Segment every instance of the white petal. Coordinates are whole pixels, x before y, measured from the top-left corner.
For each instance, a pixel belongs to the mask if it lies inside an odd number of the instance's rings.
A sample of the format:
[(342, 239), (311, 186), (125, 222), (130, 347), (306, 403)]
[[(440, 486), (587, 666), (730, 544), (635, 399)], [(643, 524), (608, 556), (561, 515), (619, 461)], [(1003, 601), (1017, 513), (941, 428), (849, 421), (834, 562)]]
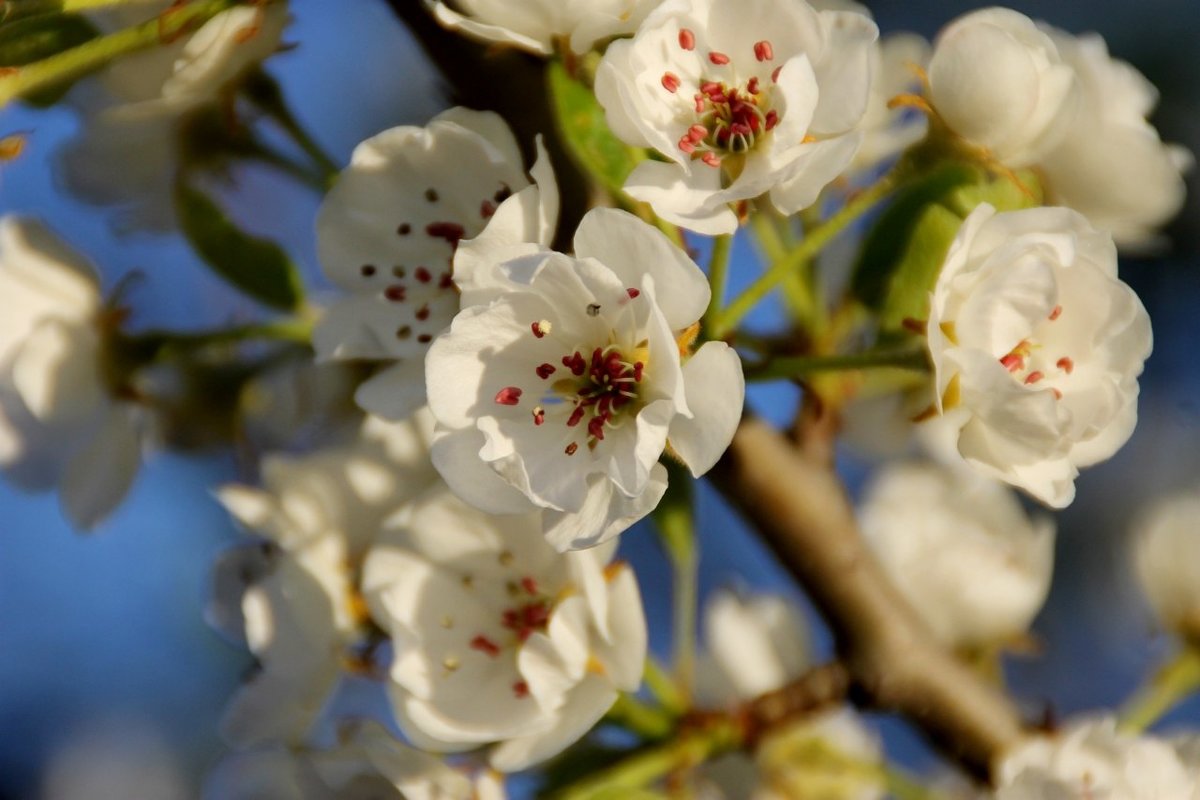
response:
[(140, 435), (136, 409), (114, 406), (95, 435), (69, 462), (61, 487), (61, 498), (65, 513), (77, 527), (86, 530), (98, 523), (119, 504), (132, 484), (141, 460)]
[(527, 497), (503, 479), (479, 456), (479, 452), (485, 445), (485, 438), (476, 430), (470, 429), (455, 431), (444, 429), (437, 434), (431, 449), (433, 463), (456, 495), (477, 508), (496, 514), (511, 514), (528, 513), (536, 508)]
[(669, 434), (670, 446), (689, 468), (693, 475), (698, 477), (712, 468), (728, 446), (740, 421), (744, 402), (745, 386), (740, 359), (735, 350), (722, 342), (707, 342), (683, 366), (685, 390), (692, 417), (677, 415), (672, 419)]
[(574, 237), (574, 248), (578, 258), (592, 257), (609, 267), (630, 287), (640, 287), (642, 275), (648, 274), (653, 278), (656, 289), (655, 299), (671, 330), (682, 330), (700, 318), (707, 307), (711, 292), (703, 273), (692, 259), (658, 230), (629, 213), (621, 210), (600, 208), (588, 212), (581, 221)]
[(494, 747), (489, 754), (489, 762), (492, 767), (503, 772), (512, 772), (522, 770), (556, 755), (586, 734), (603, 716), (617, 699), (617, 692), (607, 680), (598, 676), (589, 675), (570, 693), (564, 706), (558, 713), (551, 727), (536, 734), (513, 738)]
[(410, 416), (426, 403), (424, 362), (417, 359), (403, 359), (377, 373), (362, 383), (355, 393), (355, 402), (364, 410), (390, 420), (401, 420)]
[(543, 512), (543, 533), (550, 544), (560, 551), (583, 549), (599, 545), (618, 535), (656, 508), (667, 488), (667, 471), (661, 464), (655, 464), (650, 474), (646, 489), (636, 497), (627, 497), (613, 487), (612, 483), (602, 476), (594, 475), (589, 479), (587, 499), (578, 512), (566, 512), (547, 510)]
[(631, 196), (649, 203), (661, 218), (698, 233), (712, 236), (733, 233), (738, 228), (737, 217), (728, 206), (719, 204), (714, 207), (708, 205), (710, 196), (719, 189), (719, 170), (702, 165), (689, 171), (677, 165), (648, 160), (639, 163), (627, 179), (623, 189)]

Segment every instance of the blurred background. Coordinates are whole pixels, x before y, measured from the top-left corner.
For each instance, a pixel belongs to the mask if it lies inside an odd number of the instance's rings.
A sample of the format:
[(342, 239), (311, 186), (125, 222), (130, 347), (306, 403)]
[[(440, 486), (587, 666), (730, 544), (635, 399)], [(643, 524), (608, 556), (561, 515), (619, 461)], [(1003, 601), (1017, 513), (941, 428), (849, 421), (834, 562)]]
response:
[[(238, 477), (230, 454), (152, 455), (124, 505), (94, 533), (80, 536), (64, 522), (54, 495), (27, 496), (0, 481), (0, 798), (194, 798), (205, 773), (223, 752), (215, 728), (223, 706), (251, 661), (206, 628), (201, 612), (207, 577), (214, 556), (240, 535), (211, 495), (211, 487)], [(1200, 485), (1200, 213), (1194, 172), (1188, 206), (1167, 232), (1174, 245), (1165, 257), (1122, 262), (1122, 276), (1140, 294), (1153, 320), (1157, 342), (1141, 384), (1140, 424), (1131, 442), (1112, 461), (1083, 473), (1074, 506), (1058, 515), (1060, 534), (1053, 594), (1034, 627), (1044, 652), (1008, 662), (1009, 681), (1030, 713), (1060, 716), (1120, 703), (1170, 645), (1153, 631), (1130, 577), (1125, 541), (1137, 509), (1162, 493)], [(421, 124), (446, 105), (438, 78), (382, 0), (291, 0), (294, 20), (285, 39), (299, 45), (268, 62), (302, 121), (334, 158), (344, 164), (356, 142), (396, 124)], [(254, 318), (256, 308), (201, 267), (185, 245), (171, 236), (113, 236), (102, 213), (76, 202), (56, 188), (55, 151), (76, 127), (69, 110), (32, 111), (17, 107), (0, 112), (0, 136), (26, 132), (26, 152), (15, 162), (0, 164), (0, 212), (39, 215), (100, 267), (106, 291), (132, 272), (143, 275), (130, 296), (137, 327), (203, 328)], [(1154, 120), (1164, 138), (1200, 153), (1200, 11), (1194, 0), (1012, 2), (1017, 9), (1072, 32), (1099, 31), (1115, 56), (1132, 62), (1163, 94)], [(315, 260), (312, 223), (318, 196), (272, 173), (246, 167), (223, 195), (235, 220), (286, 245), (314, 286), (323, 286)], [(803, 595), (714, 492), (705, 487), (700, 494), (702, 592), (725, 585)], [(662, 579), (668, 570), (651, 531), (641, 526), (624, 535), (621, 545), (640, 573), (657, 650), (666, 651), (670, 613)], [(883, 0), (869, 3), (882, 31), (914, 30), (930, 38), (947, 20), (975, 6), (948, 0)], [(890, 752), (915, 769), (931, 768), (931, 756), (903, 723), (876, 718)], [(756, 410), (781, 424), (791, 420), (798, 394), (788, 387), (755, 387), (749, 400)], [(1161, 727), (1200, 726), (1200, 702), (1189, 702), (1164, 719)], [(735, 282), (747, 282), (756, 268), (748, 243), (738, 242)], [(870, 466), (846, 452), (842, 464), (852, 488), (858, 489)], [(814, 617), (813, 636), (818, 653), (828, 649), (828, 638)], [(104, 794), (105, 776), (127, 779), (117, 794)], [(756, 322), (768, 325), (777, 311), (767, 304)]]

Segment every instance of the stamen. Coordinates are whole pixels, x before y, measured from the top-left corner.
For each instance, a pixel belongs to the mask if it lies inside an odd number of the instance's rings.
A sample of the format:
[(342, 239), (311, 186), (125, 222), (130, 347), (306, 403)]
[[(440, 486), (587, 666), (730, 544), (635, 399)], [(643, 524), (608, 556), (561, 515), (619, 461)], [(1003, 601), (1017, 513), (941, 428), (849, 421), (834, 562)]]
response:
[(568, 444), (564, 451), (566, 455), (571, 456), (577, 452), (578, 448), (578, 444), (575, 442), (571, 442), (573, 443)]
[(1030, 385), (1038, 382), (1043, 379), (1044, 376), (1042, 372), (1038, 371), (1033, 371), (1024, 380), (1024, 385)]
[(545, 414), (544, 409), (540, 406), (534, 408), (532, 415), (535, 426), (539, 426), (545, 423)]
[(600, 304), (592, 303), (587, 305), (586, 310), (587, 315), (591, 317), (595, 317), (599, 315), (601, 308)]
[(443, 221), (431, 223), (426, 227), (426, 232), (430, 237), (443, 239), (449, 243), (452, 247), (457, 247), (458, 242), (465, 236), (465, 231), (462, 225), (454, 222)]
[(427, 283), (431, 281), (432, 275), (429, 269), (423, 266), (418, 266), (414, 272), (414, 276), (420, 283)]
[(501, 389), (496, 395), (494, 400), (497, 404), (513, 406), (517, 405), (522, 395), (522, 389), (512, 386)]
[(373, 276), (376, 272), (376, 267), (372, 265), (364, 265), (360, 268), (360, 272), (363, 277), (369, 277)]
[(531, 328), (533, 335), (537, 338), (544, 338), (551, 330), (551, 323), (547, 320), (542, 320), (531, 323)]
[(1051, 312), (1048, 318), (1050, 321), (1054, 321), (1058, 319), (1062, 312), (1062, 305), (1056, 305)]
[(537, 375), (543, 380), (547, 379), (556, 371), (556, 367), (548, 363), (543, 363), (535, 369)]
[(1010, 372), (1015, 372), (1023, 368), (1024, 362), (1023, 357), (1015, 353), (1010, 353), (999, 359), (1000, 363)]
[(688, 51), (694, 50), (696, 42), (694, 33), (690, 29), (684, 28), (679, 31), (678, 39), (679, 45), (683, 50)]
[(718, 66), (727, 65), (730, 61), (729, 56), (719, 51), (710, 51), (708, 57), (711, 63)]
[(662, 85), (668, 92), (675, 93), (679, 88), (681, 84), (680, 78), (676, 75), (670, 72), (665, 72), (662, 77), (661, 81)]
[(522, 680), (513, 683), (512, 688), (515, 696), (520, 699), (523, 698), (528, 697), (530, 693), (529, 687), (527, 682)]
[(630, 287), (626, 291), (630, 299), (636, 299), (640, 294), (640, 289)]
[(702, 162), (711, 167), (715, 168), (720, 166), (721, 160), (713, 151), (707, 151), (701, 158)]
[(384, 292), (384, 295), (387, 300), (394, 302), (403, 302), (406, 297), (406, 287), (399, 285), (394, 285), (386, 288)]
[(571, 414), (566, 423), (568, 427), (575, 427), (580, 423), (586, 412), (586, 407), (583, 405), (578, 405)]
[(775, 68), (771, 74), (772, 82), (778, 82), (779, 76), (782, 69), (782, 65)]
[(761, 62), (768, 61), (773, 59), (773, 48), (769, 41), (763, 40), (754, 44), (754, 52), (757, 60)]
[(481, 634), (474, 637), (469, 644), (471, 648), (482, 652), (491, 657), (495, 658), (500, 654), (501, 650), (499, 646), (484, 635)]
[(1064, 356), (1056, 362), (1056, 366), (1064, 371), (1068, 374), (1072, 374), (1074, 366), (1073, 359)]
[(538, 591), (537, 584), (534, 578), (525, 575), (520, 582), (522, 588), (530, 595), (537, 595)]

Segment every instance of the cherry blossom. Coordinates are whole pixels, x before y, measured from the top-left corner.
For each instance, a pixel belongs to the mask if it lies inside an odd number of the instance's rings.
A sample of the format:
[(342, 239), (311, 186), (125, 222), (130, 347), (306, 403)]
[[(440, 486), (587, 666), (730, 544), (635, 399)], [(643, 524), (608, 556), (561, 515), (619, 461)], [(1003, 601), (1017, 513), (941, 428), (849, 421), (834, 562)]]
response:
[(442, 24), (477, 39), (514, 46), (541, 55), (549, 55), (554, 52), (556, 42), (561, 39), (569, 40), (570, 49), (576, 53), (584, 53), (598, 41), (613, 36), (632, 33), (643, 19), (661, 0), (459, 0), (452, 4), (437, 0), (424, 0), (425, 4)]
[(949, 251), (933, 292), (927, 331), (936, 384), (936, 400), (939, 411), (963, 407), (957, 448), (965, 461), (983, 473), (1020, 487), (1045, 504), (1060, 508), (1071, 503), (1078, 469), (1109, 458), (1130, 437), (1137, 420), (1138, 376), (1151, 349), (1150, 321), (1137, 295), (1117, 277), (1116, 252), (1110, 236), (1093, 228), (1080, 214), (1064, 208), (1038, 208), (1001, 214), (983, 203), (965, 220)]
[(1200, 641), (1200, 493), (1193, 491), (1164, 496), (1140, 512), (1134, 524), (1134, 563), (1139, 584), (1160, 624), (1167, 630), (1195, 641)]
[(1052, 737), (1038, 737), (1030, 740), (1005, 756), (998, 768), (996, 800), (1088, 800), (1102, 797), (1126, 800), (1194, 800), (1200, 796), (1200, 778), (1194, 769), (1188, 769), (1168, 742), (1149, 736), (1137, 736), (1119, 732), (1112, 717), (1076, 721)]
[(394, 739), (376, 723), (357, 723), (340, 729), (338, 743), (330, 748), (267, 746), (228, 755), (213, 771), (204, 785), (204, 800), (258, 800), (269, 797), (273, 800), (445, 800), (483, 800), (483, 795), (473, 793), (471, 782), (467, 776), (453, 770), (436, 757), (411, 748)]
[(58, 486), (65, 515), (80, 529), (91, 529), (118, 505), (133, 482), (141, 460), (142, 413), (122, 396), (133, 391), (110, 363), (104, 326), (117, 320), (103, 307), (95, 269), (40, 222), (27, 217), (0, 217), (0, 296), (4, 296), (4, 312), (0, 317), (0, 467), (9, 480), (34, 492)]
[(501, 264), (509, 286), (495, 289), (492, 301), (465, 308), (430, 350), (426, 366), (430, 408), (440, 425), (432, 459), (442, 476), (463, 499), (491, 513), (519, 513), (542, 507), (545, 536), (559, 549), (593, 546), (614, 536), (655, 507), (666, 488), (666, 469), (657, 461), (667, 447), (698, 476), (712, 467), (730, 441), (741, 413), (745, 387), (737, 354), (722, 342), (708, 342), (688, 357), (696, 322), (707, 306), (710, 290), (700, 269), (660, 232), (625, 212), (600, 208), (586, 214), (575, 236), (575, 257), (545, 252)]
[(971, 12), (947, 24), (936, 39), (928, 73), (930, 100), (939, 118), (950, 130), (1008, 167), (1028, 167), (1062, 141), (1072, 123), (1079, 100), (1079, 86), (1073, 69), (1063, 58), (1053, 40), (1025, 15), (1010, 9), (994, 7)]
[(730, 233), (737, 228), (737, 214), (731, 206), (767, 194), (778, 211), (789, 214), (813, 204), (822, 188), (846, 169), (862, 141), (858, 127), (869, 105), (872, 52), (879, 31), (869, 18), (856, 12), (816, 11), (803, 0), (675, 0), (663, 4), (647, 18), (633, 39), (611, 44), (596, 74), (596, 95), (616, 136), (631, 144), (656, 150), (668, 161), (647, 160), (637, 165), (624, 186), (629, 195), (649, 203), (661, 218), (704, 234)]
[(218, 561), (213, 578), (214, 595), (208, 610), (209, 621), (233, 640), (243, 642), (256, 657), (259, 666), (228, 706), (221, 726), (227, 739), (241, 747), (273, 741), (303, 742), (345, 672), (370, 674), (373, 642), (367, 610), (358, 588), (359, 571), (366, 553), (385, 519), (438, 479), (428, 461), (428, 441), (432, 434), (432, 420), (424, 413), (402, 424), (369, 419), (356, 442), (303, 456), (268, 456), (263, 462), (263, 489), (233, 484), (219, 490), (219, 498), (244, 527), (265, 540), (233, 548)]
[(1104, 39), (1094, 33), (1076, 37), (1044, 26), (1066, 63), (1072, 67), (1081, 88), (1081, 108), (1062, 142), (1037, 162), (1050, 203), (1071, 207), (1085, 215), (1095, 227), (1110, 230), (1120, 248), (1141, 251), (1156, 244), (1156, 229), (1176, 214), (1183, 205), (1185, 190), (1182, 173), (1191, 163), (1191, 154), (1179, 146), (1163, 144), (1155, 128), (1145, 120), (1157, 103), (1158, 92), (1133, 66), (1110, 57)]
[(961, 650), (984, 649), (1010, 643), (1022, 636), (1044, 602), (1050, 587), (1053, 563), (1054, 525), (1048, 517), (1028, 518), (1015, 495), (1003, 485), (970, 472), (915, 462), (903, 462), (886, 466), (867, 489), (859, 511), (860, 527), (888, 576), (941, 642)]
[(614, 548), (604, 547), (560, 555), (541, 539), (538, 513), (493, 517), (465, 505), (446, 489), (434, 489), (397, 515), (367, 561), (362, 588), (376, 620), (393, 636), (396, 656), (390, 672), (393, 706), (404, 733), (426, 750), (460, 750), (495, 742), (488, 756), (491, 766), (504, 772), (520, 770), (551, 757), (585, 734), (611, 706), (620, 690), (631, 691), (638, 687), (646, 652), (646, 631), (639, 593), (632, 571), (622, 563), (609, 563)]
[[(178, 40), (113, 62), (92, 81), (85, 82), (71, 94), (71, 101), (81, 114), (81, 130), (60, 150), (62, 179), (70, 192), (88, 203), (117, 207), (116, 230), (123, 232), (135, 229), (166, 231), (175, 226), (173, 189), (182, 156), (180, 138), (193, 114), (213, 107), (246, 72), (277, 51), (289, 18), (286, 3), (276, 2), (257, 7), (235, 6), (215, 16), (195, 31)], [(102, 30), (115, 31), (153, 18), (154, 13), (171, 14), (166, 0), (95, 12), (92, 16)]]
[(497, 213), (507, 220), (529, 211), (533, 244), (548, 245), (555, 227), (558, 201), (552, 171), (543, 152), (527, 177), (516, 141), (504, 121), (494, 113), (455, 108), (438, 115), (425, 128), (404, 126), (387, 130), (361, 143), (322, 205), (317, 222), (318, 254), (327, 276), (349, 295), (332, 304), (313, 335), (319, 359), (361, 359), (381, 362), (382, 370), (360, 386), (355, 399), (366, 410), (394, 420), (404, 418), (425, 402), (424, 359), (429, 345), (459, 311), (459, 291), (452, 273), (452, 260), (460, 240), (477, 236)]

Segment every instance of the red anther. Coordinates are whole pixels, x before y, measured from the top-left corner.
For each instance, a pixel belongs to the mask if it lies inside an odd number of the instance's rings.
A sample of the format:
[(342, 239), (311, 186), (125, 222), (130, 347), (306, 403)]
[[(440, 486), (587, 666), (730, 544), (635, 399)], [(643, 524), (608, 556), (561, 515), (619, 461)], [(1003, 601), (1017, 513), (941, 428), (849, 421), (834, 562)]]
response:
[(546, 337), (546, 331), (543, 329), (540, 321), (531, 322), (531, 330), (534, 336), (539, 339)]
[(423, 304), (415, 313), (415, 318), (419, 321), (426, 321), (430, 315), (430, 310), (427, 304)]
[(679, 149), (685, 153), (690, 154), (694, 153), (696, 149), (696, 145), (686, 136), (683, 136), (678, 143)]
[(1072, 358), (1064, 356), (1056, 362), (1056, 366), (1069, 374), (1073, 373), (1074, 364)]
[(1024, 385), (1030, 385), (1042, 380), (1044, 376), (1042, 372), (1038, 371), (1033, 371), (1024, 380)]
[(458, 242), (464, 237), (465, 231), (462, 225), (454, 222), (443, 221), (431, 223), (426, 227), (426, 232), (430, 237), (443, 239), (449, 243), (452, 247), (457, 247)]
[(512, 687), (514, 694), (517, 698), (524, 698), (529, 696), (530, 690), (527, 682), (522, 680), (522, 681), (513, 682)]
[(505, 609), (502, 614), (502, 625), (509, 629), (516, 629), (520, 623), (518, 612), (514, 609)]
[(564, 451), (566, 455), (570, 456), (574, 454), (578, 449), (578, 444), (575, 442), (571, 442), (573, 443), (568, 444)]
[(1056, 399), (1061, 400), (1063, 396), (1063, 394), (1060, 390), (1056, 388), (1052, 388), (1052, 391), (1056, 398)]
[(546, 625), (549, 618), (549, 610), (544, 602), (536, 602), (525, 606), (522, 610), (523, 623), (529, 628), (538, 628)]
[(495, 204), (489, 200), (484, 199), (481, 204), (480, 214), (482, 218), (489, 219), (493, 216), (496, 210)]
[(678, 90), (681, 84), (681, 81), (679, 77), (673, 73), (669, 72), (665, 72), (661, 79), (662, 86), (669, 92), (674, 93)]
[(536, 427), (545, 423), (545, 412), (541, 407), (537, 407), (532, 411), (533, 421)]
[(577, 405), (570, 415), (566, 424), (569, 427), (574, 427), (579, 424), (586, 412), (585, 406), (581, 405)]
[(438, 285), (440, 289), (450, 289), (453, 285), (453, 280), (451, 272), (445, 272), (440, 275)]
[(704, 99), (704, 95), (701, 93), (697, 93), (694, 97), (694, 105), (696, 113), (703, 113), (705, 106)]
[(1058, 319), (1062, 312), (1062, 305), (1056, 305), (1051, 312), (1048, 318), (1050, 321), (1054, 321)]
[(774, 69), (771, 75), (772, 82), (778, 82), (779, 76), (783, 66), (779, 66)]
[(432, 278), (432, 274), (428, 268), (423, 266), (418, 266), (414, 272), (414, 276), (419, 282), (424, 283), (430, 282)]
[(723, 89), (720, 83), (709, 81), (705, 81), (700, 86), (701, 93), (710, 97), (719, 96), (723, 96)]
[(694, 33), (690, 29), (684, 28), (679, 30), (678, 40), (679, 46), (686, 51), (690, 51), (694, 50), (696, 41)]
[(701, 159), (705, 164), (711, 167), (720, 167), (720, 159), (712, 150), (704, 153)]
[(532, 595), (538, 595), (538, 588), (535, 579), (530, 576), (524, 576), (520, 582), (522, 587), (527, 594)]
[(1024, 364), (1024, 359), (1019, 355), (1014, 353), (1010, 353), (999, 359), (1000, 363), (1010, 372), (1015, 372), (1022, 368)]
[(591, 418), (588, 424), (588, 432), (591, 437), (597, 440), (604, 440), (604, 431), (605, 417), (602, 415)]
[(729, 57), (725, 54), (718, 51), (710, 51), (708, 57), (711, 63), (715, 65), (727, 65), (730, 61)]
[(633, 376), (636, 382), (640, 382), (642, 380), (644, 369), (644, 363), (639, 361), (634, 364)]
[(773, 129), (779, 122), (779, 116), (777, 110), (769, 110), (765, 117), (765, 129), (769, 131)]
[(468, 645), (473, 649), (478, 650), (493, 658), (498, 656), (502, 649), (494, 642), (485, 636), (481, 634), (474, 637)]
[(401, 285), (394, 285), (386, 288), (384, 292), (384, 295), (387, 300), (394, 302), (403, 302), (406, 297), (406, 288)]
[(911, 317), (906, 317), (901, 321), (901, 325), (904, 329), (914, 333), (923, 335), (926, 334), (927, 322), (922, 321)]
[(699, 124), (695, 124), (688, 129), (687, 138), (694, 142), (699, 143), (707, 136), (708, 132), (704, 126)]
[(549, 378), (556, 370), (554, 365), (547, 363), (543, 363), (535, 369), (537, 375), (544, 380)]
[(755, 95), (759, 93), (759, 80), (757, 76), (751, 78), (747, 85), (746, 90), (748, 94)]
[(587, 368), (587, 363), (577, 350), (572, 356), (563, 356), (562, 361), (564, 366), (570, 369), (575, 376), (579, 376), (583, 375)]
[(765, 40), (754, 43), (754, 51), (756, 59), (761, 62), (773, 59), (773, 48), (769, 41)]
[(522, 394), (521, 388), (509, 386), (502, 389), (497, 393), (494, 399), (497, 404), (513, 406), (518, 404)]
[(626, 289), (629, 298), (634, 299), (640, 296), (640, 289), (630, 287)]

